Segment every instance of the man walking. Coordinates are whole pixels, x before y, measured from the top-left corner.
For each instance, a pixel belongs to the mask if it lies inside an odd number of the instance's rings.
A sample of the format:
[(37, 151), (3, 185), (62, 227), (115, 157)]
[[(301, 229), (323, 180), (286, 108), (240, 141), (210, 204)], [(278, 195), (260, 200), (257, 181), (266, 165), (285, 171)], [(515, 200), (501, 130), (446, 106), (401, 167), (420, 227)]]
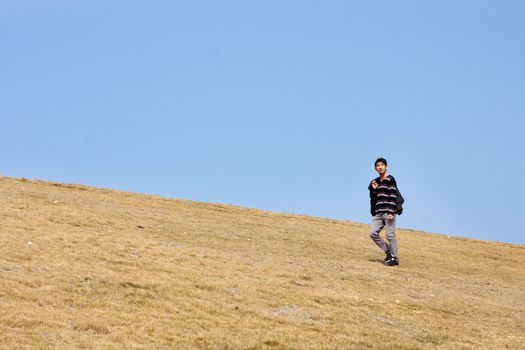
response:
[[(379, 176), (371, 182), (368, 188), (370, 192), (371, 213), (373, 218), (370, 235), (371, 239), (385, 252), (386, 256), (384, 263), (389, 266), (394, 266), (399, 265), (397, 242), (395, 234), (395, 221), (397, 202), (397, 185), (394, 177), (387, 173), (387, 159), (380, 158), (375, 161), (375, 170), (378, 172)], [(382, 238), (379, 233), (386, 226), (386, 236), (388, 243)]]

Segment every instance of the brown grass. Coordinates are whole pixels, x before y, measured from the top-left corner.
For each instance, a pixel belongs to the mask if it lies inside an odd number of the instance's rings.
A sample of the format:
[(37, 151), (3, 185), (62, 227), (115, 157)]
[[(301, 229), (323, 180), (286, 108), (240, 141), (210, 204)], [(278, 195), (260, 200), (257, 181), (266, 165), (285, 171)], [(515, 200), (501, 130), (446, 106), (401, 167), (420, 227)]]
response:
[(525, 349), (525, 246), (450, 237), (399, 229), (401, 266), (392, 268), (381, 265), (383, 255), (368, 237), (368, 225), (350, 222), (270, 212), (225, 205), (196, 202), (66, 184), (1, 177), (0, 276), (0, 348), (5, 349), (353, 349)]

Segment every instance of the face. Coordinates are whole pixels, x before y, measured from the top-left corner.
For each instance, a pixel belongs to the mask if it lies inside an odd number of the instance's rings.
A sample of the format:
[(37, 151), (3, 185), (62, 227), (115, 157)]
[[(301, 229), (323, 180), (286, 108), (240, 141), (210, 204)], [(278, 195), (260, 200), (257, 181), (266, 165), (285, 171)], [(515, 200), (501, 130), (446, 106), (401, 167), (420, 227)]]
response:
[(380, 162), (378, 162), (375, 166), (376, 171), (380, 174), (380, 175), (385, 173), (387, 169), (387, 167), (384, 163)]

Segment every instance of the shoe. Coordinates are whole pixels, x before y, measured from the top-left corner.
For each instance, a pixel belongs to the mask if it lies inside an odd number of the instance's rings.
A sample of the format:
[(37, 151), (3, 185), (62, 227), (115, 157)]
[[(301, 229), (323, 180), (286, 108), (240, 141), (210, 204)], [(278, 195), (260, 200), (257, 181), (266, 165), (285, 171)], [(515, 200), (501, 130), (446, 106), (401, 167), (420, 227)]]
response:
[(399, 265), (399, 261), (397, 257), (392, 257), (390, 260), (386, 261), (385, 260), (385, 265), (390, 266), (395, 266)]
[(385, 263), (391, 259), (392, 259), (392, 257), (390, 251), (387, 251), (386, 254), (386, 256), (384, 260)]

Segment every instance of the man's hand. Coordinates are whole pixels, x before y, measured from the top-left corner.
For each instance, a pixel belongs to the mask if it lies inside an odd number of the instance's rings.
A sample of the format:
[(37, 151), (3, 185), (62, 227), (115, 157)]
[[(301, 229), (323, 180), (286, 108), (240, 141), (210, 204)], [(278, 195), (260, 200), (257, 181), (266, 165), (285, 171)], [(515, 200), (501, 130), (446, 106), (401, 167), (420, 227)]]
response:
[(375, 180), (373, 181), (372, 181), (371, 185), (374, 190), (377, 189), (378, 185), (378, 184)]
[(392, 214), (387, 214), (387, 219), (388, 221), (392, 221), (394, 219), (394, 215)]

